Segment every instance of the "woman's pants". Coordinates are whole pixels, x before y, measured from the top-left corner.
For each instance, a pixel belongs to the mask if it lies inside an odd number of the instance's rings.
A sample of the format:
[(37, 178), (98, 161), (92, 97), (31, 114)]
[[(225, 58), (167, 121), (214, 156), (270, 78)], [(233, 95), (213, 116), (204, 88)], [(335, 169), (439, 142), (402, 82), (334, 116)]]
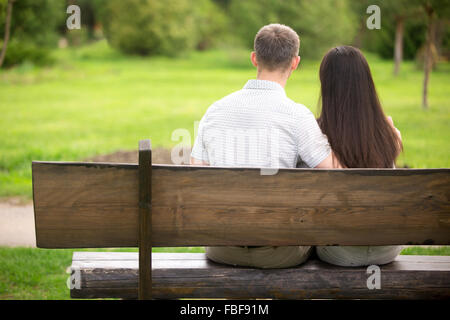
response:
[(316, 246), (316, 253), (321, 260), (334, 265), (350, 267), (376, 265), (383, 265), (392, 262), (402, 250), (404, 246)]
[(237, 266), (241, 266), (261, 268), (286, 268), (295, 266), (305, 262), (308, 258), (313, 248), (309, 246), (283, 246), (279, 247), (267, 246), (261, 247), (206, 247), (206, 254), (208, 258), (215, 262)]

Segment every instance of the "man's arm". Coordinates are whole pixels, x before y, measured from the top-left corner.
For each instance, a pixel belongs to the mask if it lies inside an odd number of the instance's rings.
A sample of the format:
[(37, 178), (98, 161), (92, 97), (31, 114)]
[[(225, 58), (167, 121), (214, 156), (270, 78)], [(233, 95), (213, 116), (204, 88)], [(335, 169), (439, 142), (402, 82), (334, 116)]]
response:
[(318, 124), (313, 114), (302, 105), (300, 106), (308, 111), (299, 115), (296, 123), (298, 123), (297, 139), (299, 148), (298, 152), (301, 159), (311, 168), (322, 168), (326, 169), (343, 168), (330, 146), (327, 137), (323, 133)]
[(328, 157), (316, 166), (315, 168), (343, 168), (339, 161), (334, 154), (334, 153), (335, 152), (331, 151)]

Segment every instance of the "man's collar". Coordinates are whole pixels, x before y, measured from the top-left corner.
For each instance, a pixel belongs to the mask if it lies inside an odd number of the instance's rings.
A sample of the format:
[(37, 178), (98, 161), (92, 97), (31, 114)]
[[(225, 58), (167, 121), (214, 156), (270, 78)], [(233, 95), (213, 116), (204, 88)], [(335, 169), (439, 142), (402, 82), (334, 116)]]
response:
[(261, 80), (251, 79), (253, 80), (248, 80), (245, 86), (244, 85), (244, 89), (250, 89), (269, 90), (273, 90), (283, 92), (285, 95), (285, 91), (283, 87), (278, 83), (273, 81), (265, 80)]

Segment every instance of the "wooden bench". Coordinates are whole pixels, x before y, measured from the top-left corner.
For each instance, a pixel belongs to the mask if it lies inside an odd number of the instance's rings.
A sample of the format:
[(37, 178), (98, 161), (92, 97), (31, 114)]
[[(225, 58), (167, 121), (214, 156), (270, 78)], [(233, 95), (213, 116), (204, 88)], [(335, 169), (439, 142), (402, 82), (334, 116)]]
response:
[(238, 245), (242, 246), (329, 245), (450, 245), (450, 169), (348, 169), (342, 170), (282, 169), (275, 175), (261, 175), (259, 169), (161, 165), (152, 165), (149, 139), (139, 143), (139, 164), (86, 163), (74, 162), (32, 162), (33, 190), (37, 245), (41, 248), (100, 248), (139, 247), (139, 252), (74, 252), (72, 270), (79, 281), (71, 291), (73, 298), (141, 298), (288, 298), (292, 299), (329, 298), (450, 298), (450, 257), (424, 256), (400, 256), (392, 263), (381, 267), (381, 289), (368, 290), (366, 268), (346, 268), (333, 266), (314, 259), (296, 268), (265, 270), (221, 265), (208, 261), (203, 254), (181, 253), (151, 253), (152, 247), (173, 247)]

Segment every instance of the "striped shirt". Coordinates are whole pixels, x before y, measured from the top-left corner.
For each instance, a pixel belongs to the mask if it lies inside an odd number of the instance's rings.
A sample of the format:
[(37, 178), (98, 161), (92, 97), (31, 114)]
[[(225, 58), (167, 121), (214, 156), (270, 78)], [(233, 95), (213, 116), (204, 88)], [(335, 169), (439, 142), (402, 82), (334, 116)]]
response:
[(233, 167), (280, 168), (309, 167), (315, 167), (328, 157), (331, 151), (327, 138), (321, 131), (314, 116), (310, 110), (303, 105), (296, 103), (288, 98), (282, 86), (275, 82), (264, 80), (249, 80), (244, 88), (225, 97), (211, 105), (201, 120), (198, 129), (198, 133), (191, 154), (193, 158), (207, 162), (212, 166)]

